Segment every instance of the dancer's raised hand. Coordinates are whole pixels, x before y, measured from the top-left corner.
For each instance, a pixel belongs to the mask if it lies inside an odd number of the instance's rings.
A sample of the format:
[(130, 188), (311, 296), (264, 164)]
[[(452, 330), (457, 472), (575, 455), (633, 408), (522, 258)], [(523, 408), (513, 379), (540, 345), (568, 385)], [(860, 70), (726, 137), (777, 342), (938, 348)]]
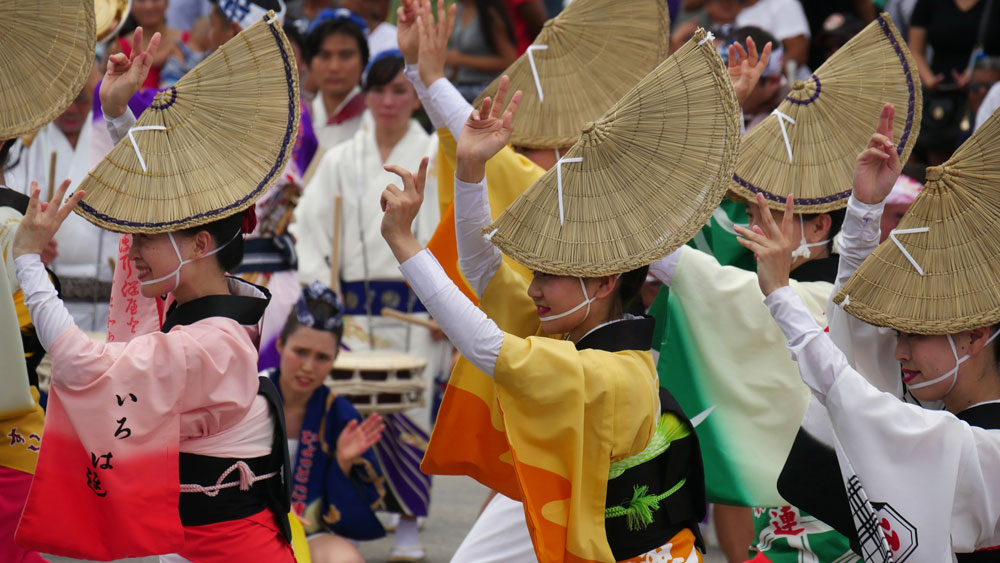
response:
[(137, 27), (134, 33), (132, 43), (134, 47), (129, 57), (120, 52), (109, 56), (107, 68), (100, 87), (99, 96), (104, 114), (113, 118), (122, 115), (126, 110), (128, 101), (141, 87), (149, 72), (161, 38), (159, 33), (155, 33), (144, 51), (140, 51), (137, 47), (142, 44), (143, 34), (142, 27)]
[(485, 175), (485, 163), (505, 146), (509, 140), (513, 130), (513, 119), (522, 96), (521, 90), (516, 91), (511, 98), (509, 104), (504, 108), (510, 78), (504, 75), (501, 79), (495, 99), (485, 98), (479, 109), (474, 109), (464, 126), (457, 144), (456, 157), (457, 161), (456, 177), (464, 182), (476, 183), (482, 180)]
[(85, 194), (83, 191), (78, 190), (63, 204), (63, 199), (71, 181), (67, 179), (61, 183), (50, 202), (40, 202), (40, 190), (36, 182), (32, 182), (30, 190), (30, 199), (26, 213), (15, 233), (13, 244), (13, 254), (15, 258), (22, 255), (35, 253), (42, 255), (47, 249), (52, 238), (62, 223)]
[(792, 254), (797, 244), (794, 237), (794, 199), (792, 195), (787, 196), (785, 212), (780, 225), (774, 220), (763, 194), (757, 194), (757, 203), (760, 209), (761, 225), (755, 225), (752, 229), (740, 226), (734, 227), (740, 237), (736, 238), (740, 244), (754, 253), (757, 260), (757, 274), (760, 287), (765, 296), (776, 290), (789, 284), (789, 274), (792, 262)]
[(886, 199), (901, 172), (901, 164), (893, 140), (893, 130), (894, 108), (891, 104), (885, 104), (881, 112), (879, 123), (876, 131), (871, 137), (867, 146), (857, 157), (853, 185), (853, 194), (856, 199), (866, 204), (878, 204)]

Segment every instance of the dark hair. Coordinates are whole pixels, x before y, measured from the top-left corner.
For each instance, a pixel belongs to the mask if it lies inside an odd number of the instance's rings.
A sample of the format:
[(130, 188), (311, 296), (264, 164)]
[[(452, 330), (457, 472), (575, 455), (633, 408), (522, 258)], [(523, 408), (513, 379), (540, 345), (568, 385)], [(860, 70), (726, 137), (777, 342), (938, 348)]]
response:
[(393, 81), (396, 77), (404, 68), (404, 58), (396, 56), (386, 56), (382, 58), (376, 58), (368, 72), (363, 85), (363, 91), (367, 92), (372, 88), (384, 86)]
[(832, 254), (834, 246), (834, 237), (840, 232), (846, 213), (846, 207), (841, 209), (820, 213), (803, 213), (802, 217), (804, 221), (811, 221), (825, 214), (829, 215), (831, 219), (831, 224), (827, 236), (828, 240), (827, 245), (827, 249), (828, 253)]
[(292, 23), (285, 23), (282, 28), (286, 36), (290, 42), (296, 45), (301, 49), (303, 44), (303, 37), (298, 27)]
[(474, 0), (479, 17), (479, 22), (480, 32), (492, 52), (497, 53), (497, 48), (492, 30), (492, 18), (497, 14), (500, 18), (506, 35), (512, 44), (516, 44), (513, 28), (506, 5), (498, 0)]
[[(339, 313), (336, 307), (328, 302), (318, 299), (313, 299), (306, 297), (302, 297), (306, 302), (307, 307), (314, 316), (319, 319), (327, 319)], [(283, 345), (303, 325), (298, 319), (295, 306), (293, 306), (279, 335), (277, 340)], [(344, 329), (342, 321), (335, 330), (329, 331), (335, 336), (338, 347), (341, 341)]]
[(758, 49), (762, 49), (769, 41), (774, 49), (781, 47), (781, 43), (771, 34), (762, 28), (754, 26), (746, 26), (731, 31), (731, 38), (745, 47), (746, 36), (752, 38)]
[(202, 231), (206, 231), (211, 236), (217, 247), (225, 245), (219, 252), (214, 255), (218, 262), (221, 269), (225, 272), (230, 272), (236, 269), (242, 261), (244, 253), (244, 243), (242, 231), (243, 219), (243, 213), (236, 213), (224, 218), (202, 225), (178, 231), (182, 236), (193, 237)]
[(9, 139), (2, 142), (2, 145), (0, 145), (0, 171), (7, 169), (7, 163), (11, 148), (15, 143), (17, 139)]
[(308, 65), (319, 52), (323, 43), (328, 37), (338, 34), (348, 36), (357, 42), (361, 58), (361, 68), (366, 67), (369, 59), (369, 46), (363, 30), (355, 23), (347, 19), (331, 19), (322, 22), (305, 37), (302, 46), (303, 57)]
[(640, 290), (647, 276), (648, 270), (648, 266), (643, 266), (639, 268), (619, 275), (617, 300), (613, 306), (612, 313), (643, 314), (644, 308), (640, 296)]

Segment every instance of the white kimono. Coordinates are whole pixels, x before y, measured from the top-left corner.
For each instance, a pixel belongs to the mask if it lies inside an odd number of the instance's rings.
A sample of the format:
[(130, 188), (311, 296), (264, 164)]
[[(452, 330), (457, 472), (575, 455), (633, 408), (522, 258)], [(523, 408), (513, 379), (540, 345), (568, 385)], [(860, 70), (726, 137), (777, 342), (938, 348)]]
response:
[[(411, 120), (409, 130), (393, 149), (387, 160), (382, 162), (375, 137), (373, 120), (368, 116), (352, 139), (329, 150), (323, 157), (296, 208), (293, 222), (288, 229), (296, 239), (299, 281), (304, 284), (317, 280), (329, 285), (334, 215), (334, 195), (342, 195), (342, 220), (338, 234), (340, 242), (340, 279), (346, 283), (370, 280), (403, 281), (398, 265), (380, 230), (383, 213), (380, 206), (381, 193), (388, 184), (402, 185), (399, 177), (383, 169), (384, 165), (395, 164), (414, 172), (418, 169), (421, 159), (426, 156), (431, 158), (424, 193), (424, 202), (414, 224), (414, 235), (425, 246), (439, 223), (434, 158), (437, 152), (437, 137), (426, 133), (416, 120)], [(431, 376), (450, 357), (446, 348), (434, 345), (426, 328), (379, 316), (383, 303), (374, 303), (371, 317), (364, 315), (348, 315), (345, 322), (344, 342), (351, 350), (392, 349), (423, 357), (429, 362), (425, 373)], [(352, 308), (352, 297), (349, 293), (345, 298), (348, 308)], [(399, 309), (406, 310), (405, 303)]]
[[(954, 554), (1000, 546), (1000, 482), (994, 472), (1000, 465), (1000, 431), (973, 427), (948, 412), (927, 409), (900, 401), (895, 395), (878, 389), (850, 365), (847, 358), (813, 320), (797, 295), (788, 287), (773, 292), (765, 301), (788, 340), (788, 346), (804, 380), (828, 414), (840, 449), (842, 469), (848, 482), (852, 511), (862, 515), (868, 500), (875, 512), (871, 528), (858, 534), (868, 562), (886, 560), (878, 555), (879, 544), (892, 551), (894, 562), (933, 563), (956, 560)], [(860, 497), (856, 485), (862, 486), (867, 498)]]
[[(310, 111), (314, 132), (316, 136), (321, 150), (330, 149), (352, 138), (355, 133), (361, 128), (362, 122), (366, 120), (366, 125), (373, 125), (370, 114), (366, 111), (345, 120), (341, 123), (333, 125), (328, 125), (329, 116), (326, 110), (321, 93), (317, 93), (311, 102)], [(360, 87), (355, 87), (351, 92), (335, 110), (332, 115), (337, 115), (358, 96), (363, 96)]]

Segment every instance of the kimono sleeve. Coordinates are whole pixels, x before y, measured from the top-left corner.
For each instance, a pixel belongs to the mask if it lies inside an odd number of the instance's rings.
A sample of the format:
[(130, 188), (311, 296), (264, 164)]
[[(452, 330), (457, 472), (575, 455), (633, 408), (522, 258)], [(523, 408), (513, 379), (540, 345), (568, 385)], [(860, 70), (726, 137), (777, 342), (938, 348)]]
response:
[(294, 212), (294, 219), (288, 230), (296, 239), (296, 250), (298, 261), (298, 277), (300, 282), (306, 284), (317, 279), (328, 284), (330, 279), (330, 267), (328, 261), (330, 256), (333, 237), (333, 206), (334, 196), (342, 191), (337, 170), (343, 158), (346, 142), (325, 152), (312, 178), (305, 187)]
[(878, 391), (849, 366), (840, 372), (826, 397), (826, 404), (840, 442), (876, 510), (892, 526), (886, 536), (896, 556), (910, 553), (909, 561), (950, 561), (953, 554), (1000, 545), (1000, 483), (994, 475), (1000, 464), (1000, 431), (972, 427), (947, 412), (929, 410), (902, 402), (890, 394)]
[(615, 353), (596, 350), (577, 351), (573, 343), (544, 337), (521, 338), (507, 334), (504, 340), (494, 375), (497, 395), (529, 526), (538, 559), (543, 562), (573, 560), (567, 554), (589, 561), (613, 561), (605, 535), (604, 514), (608, 474), (611, 462), (639, 453), (648, 443), (654, 431), (659, 411), (658, 386), (651, 354), (647, 351), (627, 351)]
[(336, 397), (332, 402), (324, 422), (323, 448), (327, 455), (327, 465), (324, 480), (322, 518), (327, 528), (339, 535), (355, 540), (369, 540), (384, 536), (385, 532), (374, 512), (382, 503), (385, 494), (384, 480), (378, 471), (374, 455), (370, 449), (354, 461), (348, 475), (344, 474), (336, 460), (336, 444), (341, 432), (351, 420), (362, 420), (361, 416), (350, 402), (342, 397)]

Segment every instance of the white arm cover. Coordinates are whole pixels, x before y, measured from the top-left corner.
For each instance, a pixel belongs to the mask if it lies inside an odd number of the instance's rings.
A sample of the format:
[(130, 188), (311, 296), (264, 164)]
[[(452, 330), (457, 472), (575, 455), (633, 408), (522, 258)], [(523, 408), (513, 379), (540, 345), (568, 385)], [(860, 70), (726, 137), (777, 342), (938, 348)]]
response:
[(73, 327), (74, 322), (58, 295), (44, 267), (39, 254), (25, 254), (15, 259), (17, 277), (24, 294), (25, 303), (30, 313), (39, 341), (47, 351), (53, 342), (65, 331)]
[(130, 128), (133, 127), (137, 120), (130, 108), (126, 107), (126, 111), (122, 114), (116, 117), (110, 117), (105, 113), (105, 123), (108, 131), (114, 144), (116, 144), (126, 137)]
[(481, 231), (492, 223), (485, 177), (481, 182), (472, 184), (461, 181), (456, 176), (454, 184), (455, 192), (454, 201), (456, 238), (460, 269), (477, 295), (481, 296), (487, 286), (501, 265), (502, 259), (502, 252), (485, 238)]
[(471, 113), (473, 108), (446, 78), (437, 79), (429, 88), (420, 79), (418, 65), (406, 65), (404, 74), (413, 85), (419, 98), (435, 129), (447, 128), (457, 141), (466, 121)]
[(680, 259), (683, 246), (665, 257), (649, 265), (648, 272), (666, 285), (670, 286), (678, 263)]
[(505, 335), (492, 320), (469, 300), (448, 277), (429, 250), (424, 249), (400, 265), (400, 269), (420, 300), (460, 353), (477, 368), (492, 377)]

